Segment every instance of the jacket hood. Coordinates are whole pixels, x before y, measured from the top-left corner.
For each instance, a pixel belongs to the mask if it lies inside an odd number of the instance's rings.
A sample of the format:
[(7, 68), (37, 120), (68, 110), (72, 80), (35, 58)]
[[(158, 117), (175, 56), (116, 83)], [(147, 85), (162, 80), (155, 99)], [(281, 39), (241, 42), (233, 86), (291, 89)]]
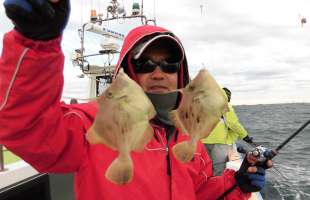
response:
[[(116, 76), (121, 68), (123, 68), (125, 73), (127, 73), (129, 77), (136, 81), (137, 83), (137, 78), (135, 73), (130, 62), (132, 56), (131, 54), (133, 48), (139, 43), (147, 37), (151, 37), (157, 35), (163, 34), (167, 34), (173, 37), (181, 43), (179, 39), (170, 31), (161, 27), (149, 25), (145, 25), (135, 28), (129, 32), (124, 41), (120, 54), (118, 62), (116, 66), (115, 72), (114, 74), (114, 80)], [(181, 70), (179, 71), (178, 78), (178, 87), (181, 88), (185, 86), (186, 86), (189, 81), (189, 77), (188, 68), (185, 52), (184, 53), (184, 58), (182, 63), (181, 64)]]

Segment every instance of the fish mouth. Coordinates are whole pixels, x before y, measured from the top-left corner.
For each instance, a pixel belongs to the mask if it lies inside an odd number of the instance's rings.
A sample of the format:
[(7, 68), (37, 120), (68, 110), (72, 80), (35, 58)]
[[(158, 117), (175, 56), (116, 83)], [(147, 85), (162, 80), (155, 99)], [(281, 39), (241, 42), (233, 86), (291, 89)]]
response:
[(170, 91), (168, 87), (163, 86), (159, 85), (154, 85), (156, 86), (152, 86), (148, 87), (147, 92), (152, 93), (165, 93)]
[(125, 99), (127, 96), (128, 95), (123, 95), (118, 97), (115, 99), (120, 100)]

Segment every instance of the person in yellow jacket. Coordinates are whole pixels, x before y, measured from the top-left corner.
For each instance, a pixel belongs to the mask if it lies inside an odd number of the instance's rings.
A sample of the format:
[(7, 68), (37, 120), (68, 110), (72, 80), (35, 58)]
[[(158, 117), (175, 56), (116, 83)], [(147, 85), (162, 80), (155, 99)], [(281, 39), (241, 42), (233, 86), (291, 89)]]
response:
[[(229, 112), (227, 112), (222, 116), (220, 121), (213, 130), (208, 137), (202, 139), (202, 143), (204, 143), (205, 147), (212, 159), (213, 163), (213, 171), (215, 176), (220, 175), (223, 171), (225, 169), (225, 165), (228, 160), (228, 152), (232, 149), (233, 145), (238, 139), (242, 139), (249, 143), (253, 143), (252, 138), (248, 136), (246, 129), (240, 123), (232, 105), (229, 103)], [(231, 92), (228, 88), (223, 88), (228, 98), (228, 103), (231, 99)]]

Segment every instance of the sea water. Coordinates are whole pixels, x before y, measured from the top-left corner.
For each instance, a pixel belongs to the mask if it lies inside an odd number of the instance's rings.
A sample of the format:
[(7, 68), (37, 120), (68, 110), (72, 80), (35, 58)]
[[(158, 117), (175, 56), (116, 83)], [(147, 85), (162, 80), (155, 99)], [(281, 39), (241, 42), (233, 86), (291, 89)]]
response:
[[(267, 181), (266, 186), (262, 193), (264, 200), (310, 200), (310, 125), (309, 125), (285, 146), (280, 151), (278, 155), (273, 159), (274, 167), (267, 172)], [(254, 137), (255, 142), (269, 148), (275, 148), (288, 137), (292, 134), (301, 126), (310, 119), (310, 103), (297, 103), (295, 104), (281, 104), (259, 105), (249, 105), (235, 106), (235, 109), (241, 122), (248, 131), (250, 136)]]

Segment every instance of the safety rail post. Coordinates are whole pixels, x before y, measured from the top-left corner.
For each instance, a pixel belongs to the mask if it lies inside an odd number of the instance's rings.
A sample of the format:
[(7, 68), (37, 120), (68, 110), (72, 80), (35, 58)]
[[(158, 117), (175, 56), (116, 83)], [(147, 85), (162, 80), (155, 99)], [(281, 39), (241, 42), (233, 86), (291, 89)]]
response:
[(3, 145), (0, 144), (0, 172), (1, 172), (5, 170), (4, 167), (4, 158), (3, 149)]

